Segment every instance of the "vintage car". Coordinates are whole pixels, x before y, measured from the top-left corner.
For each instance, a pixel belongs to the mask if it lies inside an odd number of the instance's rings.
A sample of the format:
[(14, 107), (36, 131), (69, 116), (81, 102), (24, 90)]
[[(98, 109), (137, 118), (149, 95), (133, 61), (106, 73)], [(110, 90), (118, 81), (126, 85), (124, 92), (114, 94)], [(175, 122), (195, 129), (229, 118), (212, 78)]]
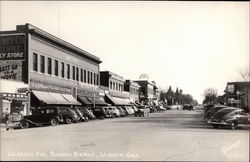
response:
[(211, 108), (206, 112), (204, 112), (204, 120), (206, 121), (218, 111), (224, 108), (226, 108), (226, 106), (222, 105), (217, 105)]
[(24, 118), (20, 121), (20, 127), (23, 128), (27, 128), (32, 125), (35, 126), (41, 126), (45, 124), (49, 124), (53, 126), (55, 126), (63, 122), (69, 124), (73, 122), (77, 122), (79, 119), (79, 118), (75, 111), (67, 107), (58, 107), (54, 106), (56, 107), (46, 107), (35, 109), (32, 113), (32, 115), (26, 116), (22, 117)]
[(108, 107), (106, 106), (102, 107), (92, 107), (93, 114), (97, 117), (96, 118), (102, 119), (107, 118), (111, 118), (112, 117), (112, 113), (111, 115), (110, 111), (108, 111)]
[(120, 117), (124, 117), (128, 115), (127, 114), (125, 110), (120, 106), (115, 107), (119, 110), (120, 116)]
[(228, 126), (232, 129), (236, 129), (237, 127), (244, 126), (248, 126), (249, 128), (250, 122), (250, 118), (249, 114), (244, 111), (243, 109), (232, 107), (226, 107), (228, 108), (224, 108), (216, 112), (208, 121), (209, 124), (213, 125), (214, 128), (218, 128), (220, 126)]
[(194, 109), (193, 105), (189, 104), (184, 104), (182, 109), (185, 110), (190, 110), (188, 111), (194, 110)]
[(138, 106), (137, 109), (137, 111), (135, 111), (135, 116), (149, 116), (150, 109), (148, 108), (150, 107), (144, 106)]
[(83, 122), (83, 121), (87, 122), (89, 119), (89, 117), (81, 112), (77, 107), (72, 107), (74, 108), (70, 108), (75, 111), (79, 118), (79, 122)]
[(77, 107), (79, 110), (83, 115), (84, 117), (85, 115), (85, 118), (89, 119), (87, 120), (91, 119), (95, 119), (96, 118), (95, 115), (94, 115), (92, 110), (91, 107)]

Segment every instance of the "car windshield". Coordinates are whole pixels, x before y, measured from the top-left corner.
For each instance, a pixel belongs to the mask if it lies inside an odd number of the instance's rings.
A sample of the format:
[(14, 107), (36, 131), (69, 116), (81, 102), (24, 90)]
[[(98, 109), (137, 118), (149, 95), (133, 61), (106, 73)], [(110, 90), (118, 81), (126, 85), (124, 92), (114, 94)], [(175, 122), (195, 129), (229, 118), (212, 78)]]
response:
[(214, 118), (220, 118), (236, 110), (234, 109), (223, 109), (219, 111), (214, 115)]

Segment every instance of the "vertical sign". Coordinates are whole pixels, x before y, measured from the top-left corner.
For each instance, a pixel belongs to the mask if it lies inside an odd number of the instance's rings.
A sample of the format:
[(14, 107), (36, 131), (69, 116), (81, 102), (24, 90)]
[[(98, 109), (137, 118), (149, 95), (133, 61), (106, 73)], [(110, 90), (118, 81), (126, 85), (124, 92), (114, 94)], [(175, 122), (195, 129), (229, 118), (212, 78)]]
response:
[(24, 34), (22, 35), (0, 35), (0, 79), (6, 79), (22, 81), (22, 72), (23, 62), (25, 58), (25, 36)]

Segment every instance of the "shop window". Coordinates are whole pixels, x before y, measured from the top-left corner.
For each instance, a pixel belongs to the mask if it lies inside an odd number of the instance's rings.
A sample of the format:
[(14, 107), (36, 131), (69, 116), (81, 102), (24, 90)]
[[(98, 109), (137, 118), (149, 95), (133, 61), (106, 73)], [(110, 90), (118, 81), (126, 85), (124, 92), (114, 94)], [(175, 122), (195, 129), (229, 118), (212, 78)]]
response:
[(72, 79), (75, 80), (75, 66), (72, 66)]
[(41, 55), (40, 58), (40, 72), (43, 73), (45, 72), (45, 57)]
[(33, 69), (34, 71), (38, 71), (38, 64), (37, 66), (38, 62), (38, 55), (35, 53), (33, 53)]
[(86, 83), (86, 70), (84, 70), (84, 83)]
[(70, 79), (70, 66), (71, 65), (67, 64), (67, 79)]
[(51, 74), (52, 74), (52, 62), (51, 58), (48, 58), (47, 62), (48, 60), (48, 72), (46, 73)]
[(61, 62), (61, 77), (64, 78), (64, 64), (65, 63)]
[(54, 68), (55, 71), (54, 72), (55, 76), (58, 76), (58, 60), (55, 60), (54, 63), (55, 67)]
[(79, 81), (79, 69), (80, 68), (76, 67), (76, 80)]
[(80, 81), (83, 82), (83, 69), (81, 69), (80, 72)]

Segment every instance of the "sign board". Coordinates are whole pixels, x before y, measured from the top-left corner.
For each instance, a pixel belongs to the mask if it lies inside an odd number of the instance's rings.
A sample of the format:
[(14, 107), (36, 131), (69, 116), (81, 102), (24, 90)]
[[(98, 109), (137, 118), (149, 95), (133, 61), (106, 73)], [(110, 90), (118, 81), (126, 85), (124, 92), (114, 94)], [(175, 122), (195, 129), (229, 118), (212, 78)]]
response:
[(30, 84), (30, 88), (33, 90), (38, 90), (50, 92), (66, 93), (70, 94), (71, 92), (71, 88), (63, 87), (55, 85), (47, 84), (48, 83), (43, 83), (35, 82), (31, 81)]
[(3, 60), (24, 60), (25, 50), (25, 35), (1, 35), (0, 38), (0, 61)]
[(22, 61), (0, 61), (0, 79), (5, 79), (16, 80), (21, 81), (22, 79)]

